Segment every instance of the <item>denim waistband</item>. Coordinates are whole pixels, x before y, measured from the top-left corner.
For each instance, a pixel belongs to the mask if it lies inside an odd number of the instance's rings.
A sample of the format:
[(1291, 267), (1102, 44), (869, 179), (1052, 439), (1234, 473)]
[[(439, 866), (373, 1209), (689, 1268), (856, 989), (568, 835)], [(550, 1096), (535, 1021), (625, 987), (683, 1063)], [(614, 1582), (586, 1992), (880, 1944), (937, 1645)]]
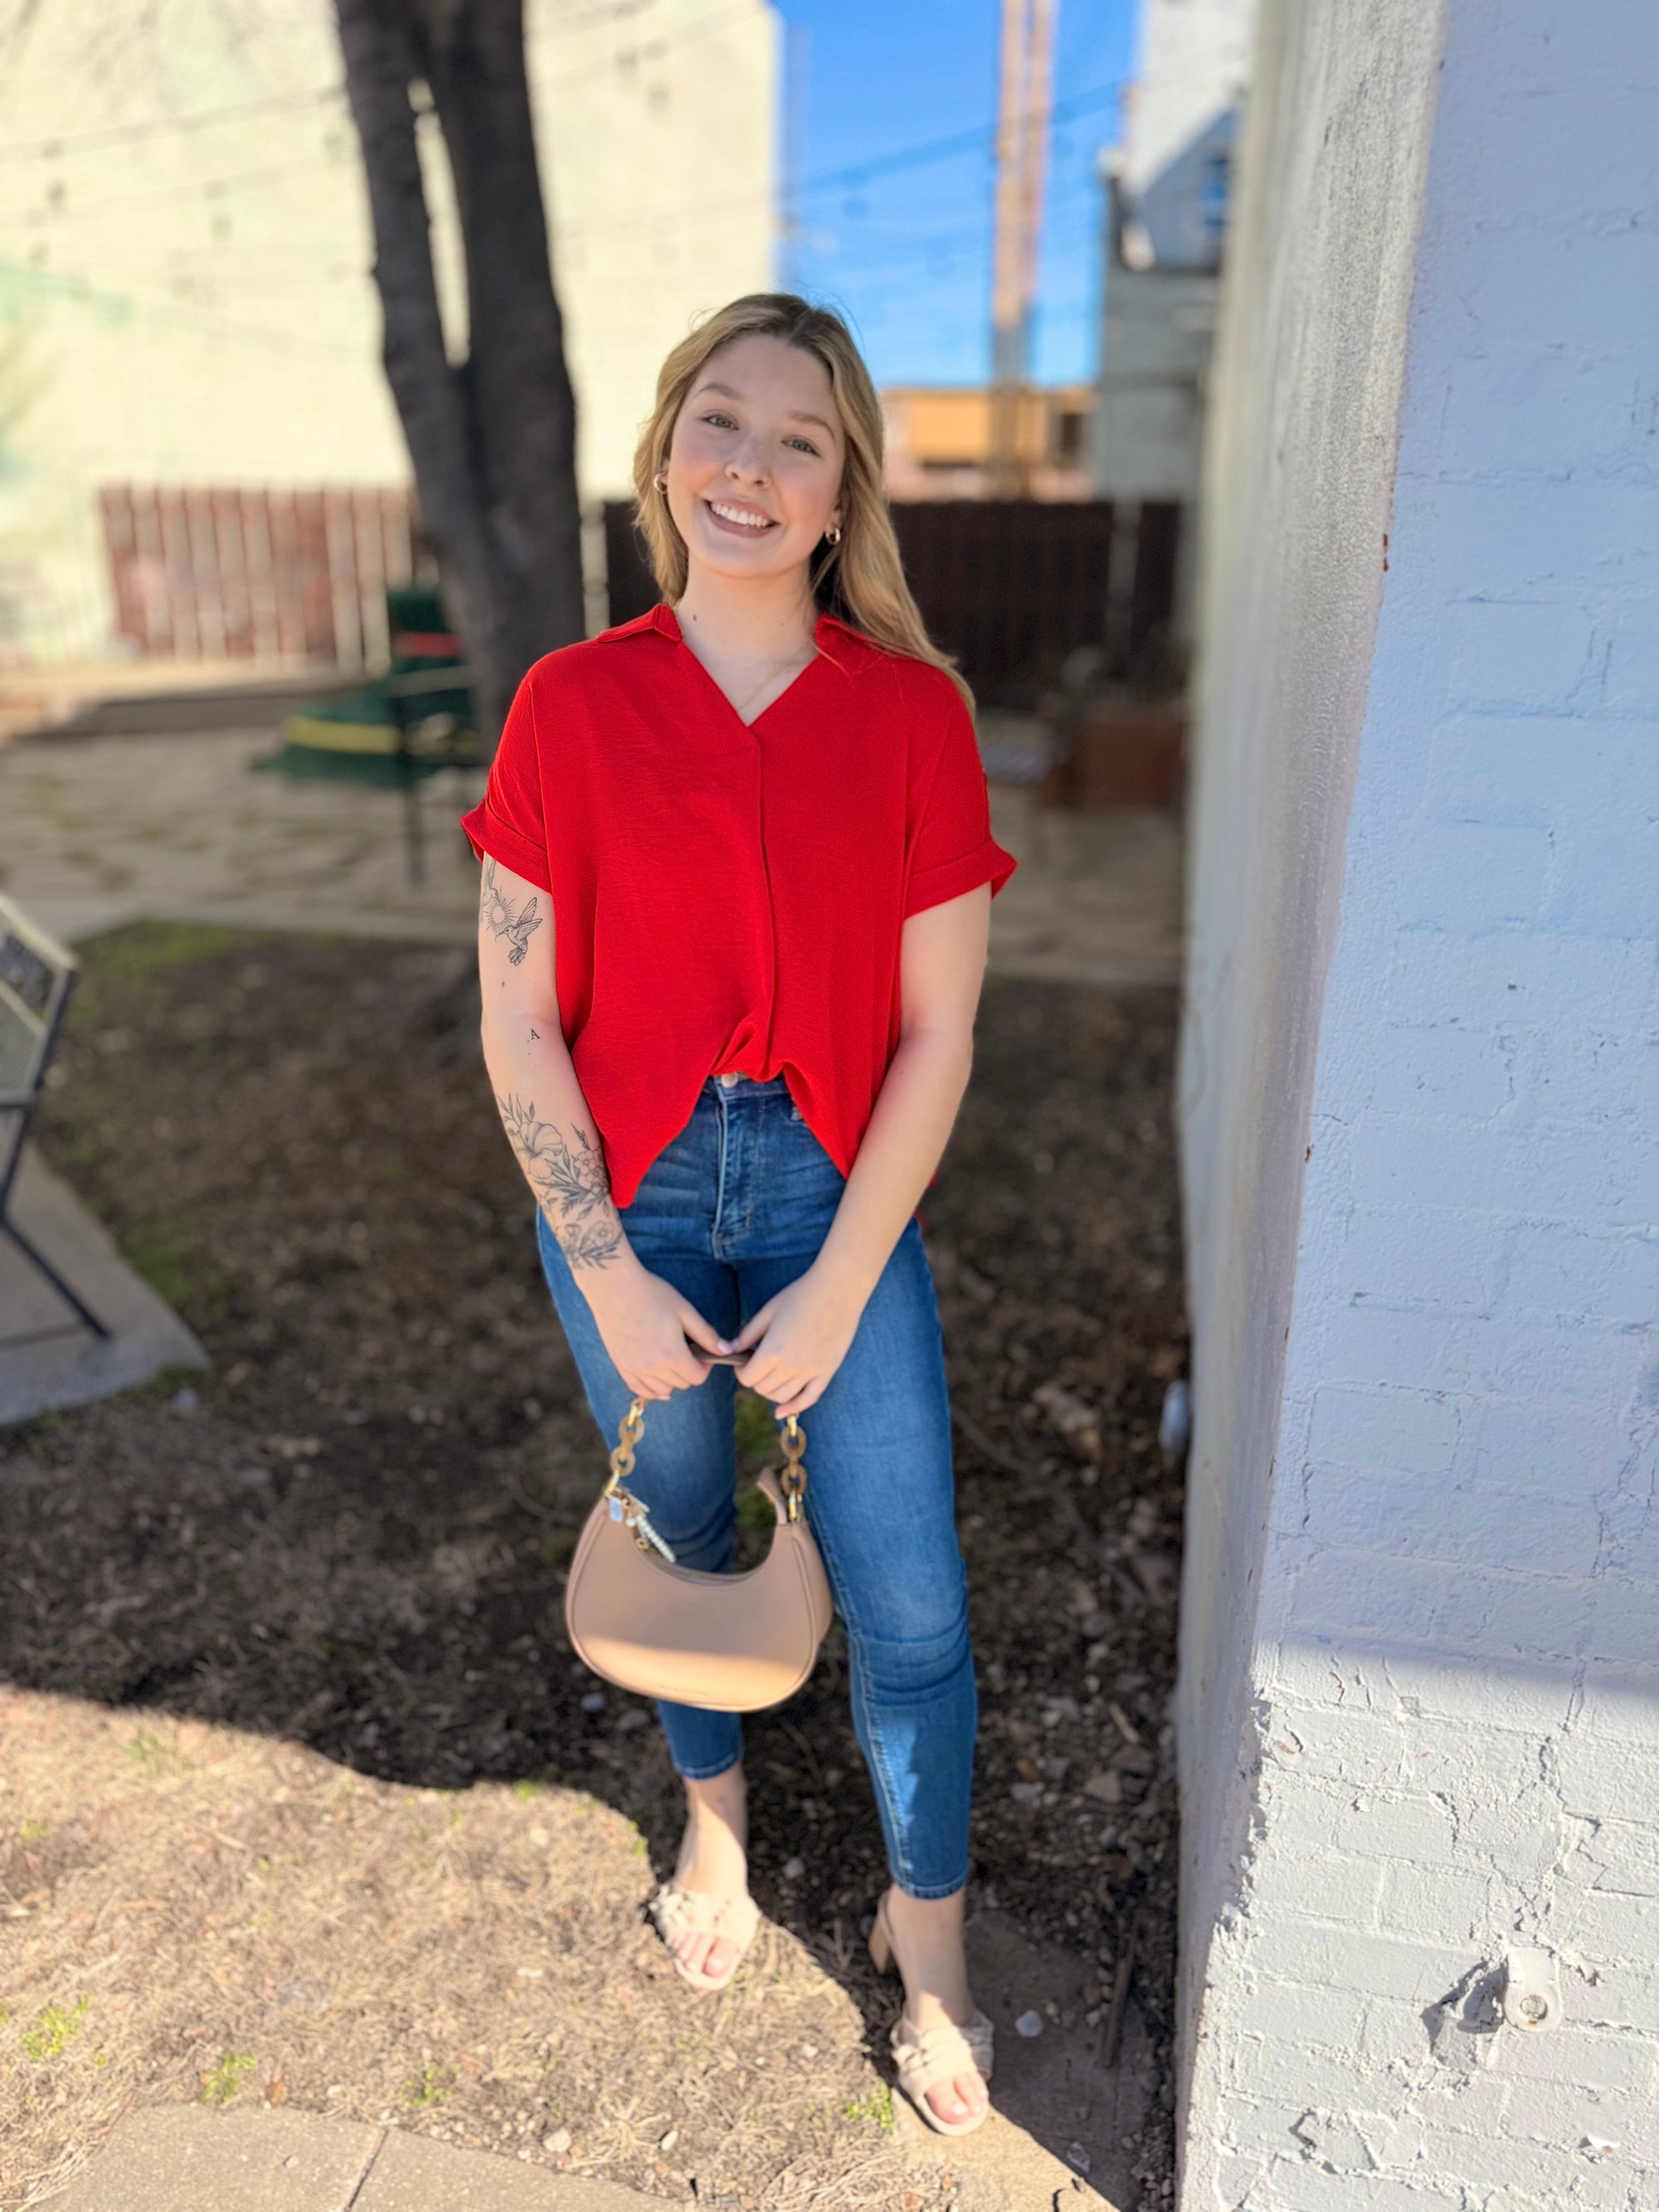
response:
[(760, 1079), (740, 1074), (733, 1084), (725, 1084), (715, 1075), (707, 1076), (702, 1087), (702, 1095), (730, 1101), (740, 1097), (788, 1093), (786, 1076), (781, 1073), (771, 1079)]

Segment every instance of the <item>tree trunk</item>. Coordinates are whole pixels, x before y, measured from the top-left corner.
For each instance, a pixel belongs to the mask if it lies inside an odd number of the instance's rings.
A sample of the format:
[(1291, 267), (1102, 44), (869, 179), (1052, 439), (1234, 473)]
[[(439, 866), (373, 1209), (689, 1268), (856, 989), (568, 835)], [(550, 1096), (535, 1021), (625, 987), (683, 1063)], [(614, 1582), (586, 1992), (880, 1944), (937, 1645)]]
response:
[[(475, 700), (484, 742), (492, 750), (516, 685), (533, 659), (584, 635), (574, 403), (548, 250), (525, 64), (522, 0), (335, 0), (349, 100), (365, 161), (384, 325), (383, 360), (410, 453), (423, 524), (437, 552), (447, 605), (477, 674)], [(416, 139), (416, 87), (428, 88), (454, 177), (467, 278), (467, 359), (453, 365), (446, 356)]]

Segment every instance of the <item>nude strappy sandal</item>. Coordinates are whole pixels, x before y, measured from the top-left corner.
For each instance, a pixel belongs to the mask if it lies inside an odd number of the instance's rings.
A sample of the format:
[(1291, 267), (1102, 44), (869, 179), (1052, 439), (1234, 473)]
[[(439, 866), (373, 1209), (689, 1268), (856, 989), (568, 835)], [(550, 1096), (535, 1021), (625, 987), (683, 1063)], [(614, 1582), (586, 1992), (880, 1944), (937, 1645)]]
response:
[[(942, 2081), (976, 2070), (989, 2082), (994, 2060), (994, 2026), (988, 2018), (976, 2008), (973, 2020), (963, 2027), (943, 2021), (920, 2033), (903, 2011), (889, 2035), (900, 2088), (927, 2126), (945, 2136), (962, 2136), (978, 2129), (988, 2115), (990, 2105), (966, 2121), (946, 2121), (928, 2101), (925, 2092)], [(875, 1924), (869, 1939), (870, 1954), (878, 1973), (896, 1971), (896, 1957), (884, 1893), (877, 1903)]]
[[(675, 1881), (661, 1884), (647, 1903), (647, 1911), (667, 1948), (675, 1972), (690, 1987), (714, 1993), (727, 1987), (754, 1941), (761, 1918), (758, 1906), (748, 1893), (722, 1896), (686, 1889)], [(736, 1943), (736, 1955), (724, 1973), (715, 1976), (686, 1967), (672, 1947), (680, 1937), (691, 1934), (708, 1935)]]

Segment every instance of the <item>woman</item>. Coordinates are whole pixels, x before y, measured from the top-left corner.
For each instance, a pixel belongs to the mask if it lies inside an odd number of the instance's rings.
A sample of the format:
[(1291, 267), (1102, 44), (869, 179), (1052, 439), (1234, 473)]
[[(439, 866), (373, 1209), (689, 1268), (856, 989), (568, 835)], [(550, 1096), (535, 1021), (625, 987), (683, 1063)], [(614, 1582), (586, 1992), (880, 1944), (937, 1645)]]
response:
[[(878, 1968), (897, 1965), (907, 1997), (893, 2039), (901, 2086), (933, 2128), (964, 2133), (987, 2112), (991, 2029), (970, 1996), (962, 1936), (976, 1702), (953, 1506), (950, 1413), (934, 1287), (915, 1206), (933, 1176), (968, 1081), (992, 899), (1016, 864), (994, 839), (966, 688), (928, 641), (904, 580), (882, 490), (880, 410), (867, 371), (842, 322), (792, 295), (755, 295), (714, 313), (668, 356), (635, 463), (640, 520), (665, 599), (648, 614), (537, 663), (512, 707), (483, 801), (464, 821), (484, 869), (480, 933), (485, 1059), (506, 1127), (537, 1197), (543, 1268), (606, 1443), (634, 1396), (662, 1402), (647, 1419), (630, 1484), (683, 1564), (720, 1571), (733, 1559), (733, 1378), (807, 1423), (808, 1514), (848, 1634), (854, 1723), (874, 1784), (892, 1876), (870, 1942)], [(664, 1703), (658, 1709), (688, 1805), (677, 1871), (651, 1907), (681, 1977), (702, 1990), (728, 1983), (758, 1923), (746, 1887), (746, 1801), (738, 1717)]]

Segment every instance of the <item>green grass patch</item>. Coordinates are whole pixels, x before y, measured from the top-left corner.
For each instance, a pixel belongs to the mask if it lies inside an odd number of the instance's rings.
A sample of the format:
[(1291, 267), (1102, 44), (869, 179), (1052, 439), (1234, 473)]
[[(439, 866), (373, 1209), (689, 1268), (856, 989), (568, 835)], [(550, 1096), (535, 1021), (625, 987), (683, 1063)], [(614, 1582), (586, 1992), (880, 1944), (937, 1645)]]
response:
[(133, 1221), (121, 1237), (122, 1249), (129, 1263), (170, 1306), (197, 1322), (210, 1322), (223, 1317), (230, 1287), (226, 1278), (201, 1259), (187, 1226), (174, 1218), (162, 1218)]
[(457, 2077), (454, 2069), (446, 2064), (428, 2064), (405, 2081), (401, 2094), (402, 2100), (411, 2111), (429, 2109), (444, 2101), (454, 2086)]
[(891, 2093), (889, 2086), (882, 2082), (860, 2100), (848, 2101), (843, 2107), (844, 2117), (854, 2122), (871, 2122), (885, 2131), (890, 2131), (895, 2124)]
[(227, 927), (148, 920), (122, 926), (84, 942), (80, 949), (81, 972), (70, 1016), (70, 1028), (78, 1033), (98, 1029), (131, 1014), (137, 1005), (155, 1002), (161, 980), (173, 970), (265, 942), (264, 936)]
[(139, 984), (166, 971), (248, 946), (254, 941), (250, 933), (228, 927), (150, 919), (123, 926), (86, 941), (82, 951), (85, 975), (111, 985)]
[(182, 1763), (180, 1756), (173, 1747), (149, 1731), (142, 1729), (124, 1746), (127, 1754), (138, 1765), (153, 1772), (165, 1771)]
[(44, 2008), (29, 2027), (22, 2031), (19, 2039), (25, 2055), (34, 2063), (46, 2063), (59, 2055), (81, 2031), (81, 2021), (90, 2003), (89, 1996), (83, 1994), (71, 2009), (55, 2005)]
[(737, 1508), (738, 1522), (740, 1527), (762, 1531), (770, 1529), (775, 1523), (775, 1510), (769, 1498), (758, 1487), (749, 1486), (739, 1494)]
[(200, 2102), (222, 2105), (231, 2100), (258, 2069), (258, 2062), (256, 2054), (228, 2052), (222, 2053), (216, 2067), (201, 2073)]
[(188, 1299), (194, 1285), (194, 1253), (187, 1227), (177, 1220), (162, 1218), (133, 1222), (123, 1240), (125, 1255), (132, 1267), (171, 1305), (179, 1307)]
[(183, 1387), (199, 1389), (207, 1371), (190, 1362), (167, 1363), (149, 1380), (120, 1395), (127, 1400), (143, 1402), (164, 1401), (172, 1398)]
[(734, 1423), (738, 1446), (746, 1454), (764, 1458), (778, 1451), (779, 1427), (769, 1401), (751, 1392), (740, 1390), (736, 1400)]

